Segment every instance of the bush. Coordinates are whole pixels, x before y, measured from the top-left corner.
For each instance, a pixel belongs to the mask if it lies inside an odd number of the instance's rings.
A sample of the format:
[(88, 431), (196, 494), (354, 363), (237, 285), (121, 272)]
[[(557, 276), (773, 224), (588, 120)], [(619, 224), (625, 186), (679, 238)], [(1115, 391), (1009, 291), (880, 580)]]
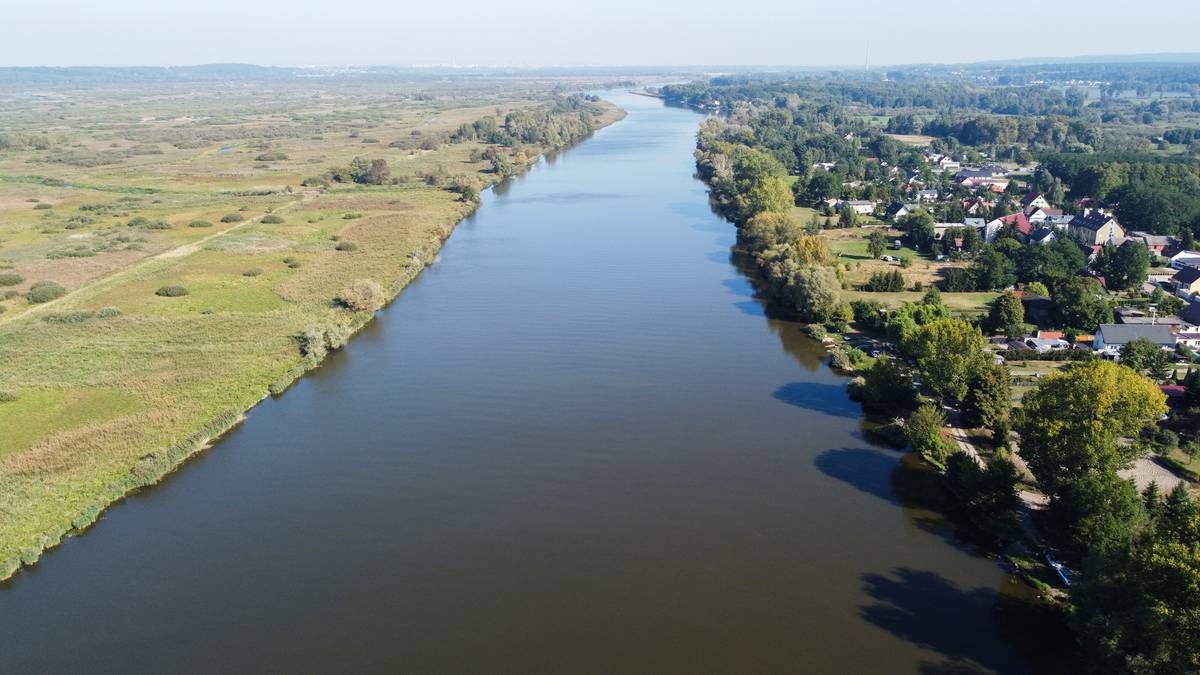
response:
[(32, 207), (36, 210), (48, 210), (52, 208), (51, 204), (45, 203), (39, 203)]
[(267, 214), (261, 219), (261, 223), (266, 224), (280, 224), (285, 222), (285, 219), (280, 216), (276, 214)]
[(119, 316), (122, 314), (121, 310), (116, 307), (102, 307), (97, 313), (98, 318), (111, 318)]
[(29, 302), (37, 304), (48, 302), (66, 295), (66, 289), (58, 283), (51, 281), (39, 281), (32, 285), (26, 296)]
[(15, 390), (9, 389), (0, 389), (0, 403), (16, 401), (19, 397), (19, 393)]
[(348, 220), (358, 219), (364, 217), (362, 213), (352, 212), (343, 214), (343, 219)]
[(255, 277), (261, 275), (264, 271), (260, 268), (251, 268), (243, 271), (242, 275), (246, 277)]
[(162, 286), (154, 293), (158, 296), (165, 297), (179, 297), (188, 295), (189, 291), (184, 287), (176, 285)]
[(261, 162), (266, 162), (283, 161), (288, 159), (288, 155), (281, 151), (271, 151), (256, 156), (255, 160)]
[(893, 270), (891, 271), (882, 271), (873, 273), (865, 286), (865, 290), (872, 292), (898, 292), (904, 290), (904, 277), (899, 271)]
[(233, 223), (240, 222), (244, 220), (244, 216), (239, 213), (228, 213), (221, 217), (220, 221), (223, 223)]
[(339, 242), (335, 247), (336, 250), (341, 251), (354, 251), (358, 249), (358, 245), (352, 242), (345, 241), (343, 242)]
[(812, 324), (804, 328), (807, 334), (814, 339), (819, 340), (824, 340), (827, 336), (827, 332), (824, 326), (819, 324)]
[(2, 273), (0, 276), (0, 286), (13, 286), (21, 283), (25, 280), (21, 275), (13, 273)]
[(944, 431), (945, 417), (941, 408), (934, 403), (924, 403), (910, 417), (906, 425), (907, 436), (913, 450), (935, 465), (942, 466), (953, 450), (953, 446)]
[(188, 224), (188, 227), (193, 228), (205, 228), (212, 227), (212, 223), (208, 221), (202, 220), (194, 220)]
[(96, 316), (95, 312), (88, 310), (75, 310), (73, 311), (52, 313), (43, 317), (44, 321), (49, 323), (72, 324), (82, 323)]
[(375, 311), (382, 307), (386, 299), (382, 288), (379, 283), (372, 280), (365, 280), (361, 279), (355, 281), (340, 293), (336, 299), (337, 303), (349, 309), (356, 311)]

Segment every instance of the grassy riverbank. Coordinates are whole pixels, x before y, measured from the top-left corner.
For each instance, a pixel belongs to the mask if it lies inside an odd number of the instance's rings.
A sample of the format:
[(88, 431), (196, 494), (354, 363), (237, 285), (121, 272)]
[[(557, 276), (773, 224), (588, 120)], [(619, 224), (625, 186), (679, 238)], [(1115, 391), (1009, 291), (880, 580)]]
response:
[[(472, 192), (500, 179), (497, 162), (518, 170), (552, 147), (550, 142), (503, 146), (477, 138), (449, 140), (464, 125), (488, 117), (504, 121), (507, 112), (549, 110), (552, 95), (487, 93), (471, 100), (401, 100), (389, 91), (339, 91), (332, 104), (301, 91), (282, 100), (239, 93), (233, 106), (219, 93), (189, 94), (173, 104), (149, 95), (115, 114), (102, 95), (60, 93), (76, 109), (46, 143), (0, 154), (0, 174), (18, 178), (0, 182), (0, 275), (9, 275), (0, 316), (0, 526), (0, 579), (9, 576), (70, 533), (92, 523), (103, 509), (129, 491), (154, 482), (233, 425), (257, 402), (287, 386), (346, 340), (432, 261), (455, 224), (477, 207)], [(368, 185), (304, 181), (359, 156), (386, 160), (395, 179)], [(585, 112), (593, 129), (611, 124), (624, 114), (611, 105), (593, 102)], [(46, 303), (33, 291), (37, 281), (61, 286)], [(27, 111), (15, 105), (3, 109), (17, 129)]]

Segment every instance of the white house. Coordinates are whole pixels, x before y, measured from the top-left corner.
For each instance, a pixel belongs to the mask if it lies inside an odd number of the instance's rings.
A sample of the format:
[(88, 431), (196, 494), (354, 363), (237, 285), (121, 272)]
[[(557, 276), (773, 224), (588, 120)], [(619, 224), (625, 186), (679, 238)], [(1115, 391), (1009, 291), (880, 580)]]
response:
[(1200, 251), (1187, 250), (1183, 250), (1170, 258), (1170, 266), (1178, 270), (1188, 266), (1196, 267), (1200, 267)]
[(1170, 326), (1161, 324), (1102, 324), (1095, 333), (1094, 350), (1106, 356), (1118, 356), (1121, 348), (1125, 345), (1137, 339), (1145, 339), (1165, 349), (1173, 349), (1177, 343), (1177, 339)]

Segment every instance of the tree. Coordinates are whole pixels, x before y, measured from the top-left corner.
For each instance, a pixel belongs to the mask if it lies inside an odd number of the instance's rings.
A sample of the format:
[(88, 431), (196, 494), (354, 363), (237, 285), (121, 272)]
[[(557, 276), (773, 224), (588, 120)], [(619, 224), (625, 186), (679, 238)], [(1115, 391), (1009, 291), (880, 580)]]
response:
[(856, 226), (858, 222), (858, 215), (856, 211), (847, 205), (843, 205), (839, 214), (838, 223), (839, 227), (846, 228), (852, 228)]
[(925, 403), (918, 407), (906, 422), (906, 436), (913, 450), (928, 460), (938, 465), (943, 464), (953, 451), (953, 445), (946, 436), (945, 427), (946, 421), (942, 409), (934, 403)]
[(972, 267), (972, 271), (978, 290), (994, 290), (1006, 288), (1016, 283), (1017, 279), (1014, 263), (1007, 257), (995, 249), (989, 249), (978, 255)]
[(386, 160), (380, 159), (372, 160), (366, 173), (366, 183), (374, 185), (383, 185), (390, 181), (391, 175), (389, 166)]
[(1024, 322), (1024, 308), (1019, 298), (1010, 291), (1000, 295), (989, 304), (989, 311), (986, 322), (988, 329), (994, 333), (1004, 333), (1010, 335), (1017, 335), (1021, 333)]
[(1093, 331), (1102, 323), (1110, 323), (1113, 317), (1112, 310), (1104, 299), (1104, 291), (1097, 280), (1087, 277), (1072, 277), (1060, 281), (1054, 288), (1051, 295), (1055, 315), (1059, 325)]
[(902, 273), (897, 270), (874, 272), (865, 285), (865, 289), (872, 292), (898, 292), (904, 290), (904, 279)]
[(809, 179), (805, 193), (807, 200), (810, 205), (815, 205), (820, 203), (837, 195), (841, 187), (840, 182), (837, 177), (830, 173), (825, 171), (817, 171)]
[(928, 250), (935, 241), (935, 231), (933, 218), (924, 210), (917, 210), (900, 218), (897, 222), (897, 227), (908, 232), (914, 247), (919, 250)]
[(1027, 295), (1049, 297), (1050, 293), (1046, 285), (1039, 281), (1035, 281), (1025, 285), (1025, 291)]
[(743, 219), (765, 212), (781, 212), (789, 210), (794, 206), (793, 196), (786, 178), (781, 176), (770, 176), (752, 184), (748, 191), (741, 194), (740, 205)]
[(1171, 354), (1145, 338), (1137, 338), (1124, 345), (1120, 351), (1120, 363), (1138, 373), (1148, 373), (1158, 381), (1164, 380), (1168, 377), (1173, 369), (1173, 360)]
[(861, 394), (863, 406), (870, 410), (885, 412), (907, 411), (915, 407), (917, 400), (917, 393), (913, 385), (911, 377), (898, 362), (889, 359), (882, 355), (865, 373)]
[(1084, 361), (1041, 380), (1035, 388), (1024, 396), (1015, 426), (1021, 438), (1021, 453), (1054, 505), (1063, 501), (1069, 488), (1089, 474), (1111, 475), (1135, 458), (1139, 451), (1136, 445), (1122, 443), (1121, 438), (1138, 436), (1143, 428), (1155, 422), (1166, 411), (1165, 396), (1153, 382), (1129, 369), (1109, 361)]
[(967, 393), (969, 382), (988, 361), (985, 354), (986, 340), (977, 328), (960, 319), (942, 319), (918, 328), (903, 347), (912, 356), (926, 386), (941, 397), (961, 400)]
[(1007, 432), (1011, 408), (1011, 378), (1008, 368), (1003, 365), (985, 365), (977, 370), (969, 382), (967, 394), (963, 401), (963, 412), (967, 422), (973, 426), (981, 426), (995, 431), (1001, 428)]
[(879, 259), (887, 248), (887, 238), (884, 233), (878, 230), (873, 230), (868, 237), (868, 251), (874, 259)]
[(814, 265), (803, 265), (796, 271), (791, 287), (794, 306), (806, 322), (824, 323), (832, 314), (839, 302), (840, 285), (834, 272), (827, 267)]
[(1094, 264), (1095, 270), (1104, 277), (1108, 288), (1115, 290), (1123, 290), (1139, 286), (1146, 280), (1150, 264), (1149, 251), (1142, 245), (1130, 240), (1117, 247), (1107, 245), (1102, 248)]

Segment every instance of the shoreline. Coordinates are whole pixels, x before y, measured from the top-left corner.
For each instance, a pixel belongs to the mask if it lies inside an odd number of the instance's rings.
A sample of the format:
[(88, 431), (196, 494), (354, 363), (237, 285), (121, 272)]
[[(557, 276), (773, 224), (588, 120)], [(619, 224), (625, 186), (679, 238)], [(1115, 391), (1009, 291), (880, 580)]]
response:
[[(30, 545), (19, 545), (15, 556), (0, 560), (0, 585), (8, 585), (25, 568), (34, 566), (46, 552), (62, 544), (67, 538), (85, 533), (107, 510), (138, 491), (154, 486), (185, 466), (189, 460), (214, 445), (246, 419), (246, 415), (267, 398), (280, 396), (301, 378), (322, 365), (328, 356), (327, 352), (317, 359), (303, 357), (281, 377), (265, 386), (262, 395), (246, 406), (231, 406), (206, 422), (184, 439), (145, 455), (121, 478), (103, 487), (95, 499), (71, 516), (69, 521), (42, 531)], [(437, 229), (437, 234), (426, 243), (409, 252), (400, 275), (387, 286), (387, 296), (380, 308), (370, 313), (359, 312), (350, 320), (344, 346), (393, 302), (435, 259), (458, 225), (478, 211), (482, 204), (477, 200), (454, 221)], [(589, 140), (598, 132), (624, 119), (628, 112), (604, 99), (607, 113), (597, 119), (595, 128), (587, 135), (561, 148), (545, 148), (535, 155), (517, 173), (490, 181), (483, 189), (490, 190), (512, 177), (523, 175), (543, 161), (548, 155), (575, 147)], [(126, 268), (96, 283), (102, 284), (134, 268)], [(32, 314), (26, 312), (10, 318), (15, 324)]]

